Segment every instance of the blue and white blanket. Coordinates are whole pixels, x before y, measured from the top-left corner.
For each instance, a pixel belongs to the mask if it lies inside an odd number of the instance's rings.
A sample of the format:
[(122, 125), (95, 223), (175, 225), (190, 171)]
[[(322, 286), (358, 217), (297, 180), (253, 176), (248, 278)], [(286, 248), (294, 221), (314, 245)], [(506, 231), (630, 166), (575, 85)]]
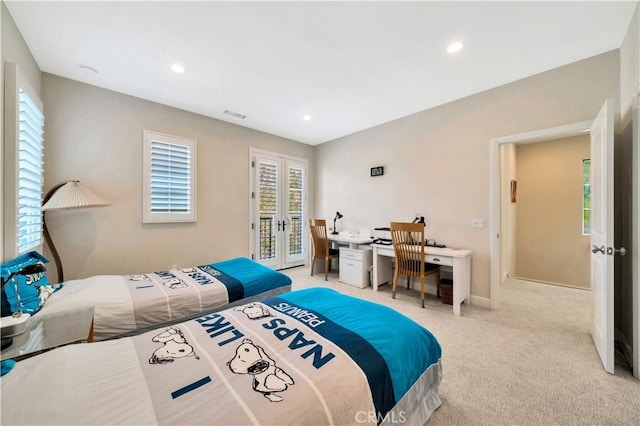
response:
[[(441, 378), (441, 346), (429, 331), (390, 308), (344, 295), (328, 289), (314, 288), (289, 293), (229, 309), (129, 338), (65, 347), (19, 363), (2, 383), (3, 405), (2, 424), (62, 423), (67, 424), (190, 424), (225, 425), (263, 424), (268, 425), (374, 424), (389, 423), (423, 424), (440, 404), (438, 389)], [(49, 396), (31, 405), (20, 395), (33, 389)], [(78, 387), (84, 390), (70, 396), (67, 392)]]
[(255, 300), (289, 291), (291, 287), (291, 278), (247, 258), (242, 257), (207, 265), (143, 274), (120, 276), (103, 275), (65, 282), (63, 289), (51, 296), (39, 315), (90, 306), (94, 306), (93, 340), (100, 340), (161, 324), (174, 322), (242, 302)]

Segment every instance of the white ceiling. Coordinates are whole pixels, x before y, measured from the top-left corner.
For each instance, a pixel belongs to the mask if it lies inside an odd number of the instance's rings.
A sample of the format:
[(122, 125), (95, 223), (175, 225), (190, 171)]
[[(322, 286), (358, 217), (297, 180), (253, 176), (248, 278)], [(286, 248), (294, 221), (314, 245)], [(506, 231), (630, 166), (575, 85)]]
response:
[[(313, 145), (324, 142), (578, 60), (620, 47), (638, 1), (630, 1), (510, 2), (359, 2), (316, 2), (112, 1), (90, 2), (68, 1), (4, 1), (42, 71), (172, 106)], [(444, 51), (452, 40), (464, 41), (464, 49), (453, 56)], [(175, 61), (183, 65), (187, 72), (178, 75), (169, 69)], [(246, 115), (243, 120), (224, 114), (225, 109)], [(80, 66), (96, 69), (97, 75)]]

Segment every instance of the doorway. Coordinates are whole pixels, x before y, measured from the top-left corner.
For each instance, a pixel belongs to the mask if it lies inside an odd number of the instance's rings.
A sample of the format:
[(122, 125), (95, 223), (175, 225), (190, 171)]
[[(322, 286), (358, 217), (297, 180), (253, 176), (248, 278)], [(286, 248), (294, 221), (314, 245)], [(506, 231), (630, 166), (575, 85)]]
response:
[[(512, 239), (502, 239), (502, 216), (510, 213), (506, 201), (510, 199), (510, 182), (515, 176), (513, 170), (507, 169), (503, 171), (503, 165), (509, 164), (501, 158), (501, 147), (514, 147), (518, 144), (532, 143), (560, 139), (589, 134), (591, 126), (591, 121), (585, 121), (568, 125), (493, 139), (490, 146), (491, 152), (490, 162), (491, 182), (490, 194), (491, 204), (491, 304), (491, 309), (498, 309), (500, 302), (500, 285), (506, 278), (504, 271), (505, 253), (514, 248), (516, 242)], [(515, 157), (515, 148), (512, 153)], [(513, 264), (509, 267), (516, 268)], [(509, 235), (508, 231), (505, 235)]]
[(500, 148), (509, 144), (528, 143), (575, 136), (588, 132), (590, 136), (591, 166), (590, 181), (591, 185), (590, 272), (590, 285), (592, 300), (591, 336), (605, 370), (609, 373), (614, 374), (613, 273), (613, 256), (616, 251), (613, 246), (613, 121), (613, 101), (608, 99), (592, 122), (584, 122), (493, 139), (490, 146), (491, 154), (490, 158), (491, 186), (490, 190), (491, 204), (491, 305), (494, 309), (499, 306), (501, 277), (499, 275), (502, 260), (500, 255), (502, 242), (499, 230), (501, 225), (501, 207), (504, 199), (500, 190), (503, 185), (500, 158)]
[(500, 148), (506, 152), (515, 147), (515, 157), (512, 161), (515, 168), (515, 176), (509, 175), (518, 192), (513, 191), (503, 208), (507, 213), (502, 215), (502, 241), (513, 240), (513, 250), (503, 249), (502, 269), (507, 276), (531, 281), (590, 290), (590, 251), (589, 228), (590, 223), (589, 196), (589, 177), (590, 139), (588, 134), (578, 136), (531, 143), (513, 144)]

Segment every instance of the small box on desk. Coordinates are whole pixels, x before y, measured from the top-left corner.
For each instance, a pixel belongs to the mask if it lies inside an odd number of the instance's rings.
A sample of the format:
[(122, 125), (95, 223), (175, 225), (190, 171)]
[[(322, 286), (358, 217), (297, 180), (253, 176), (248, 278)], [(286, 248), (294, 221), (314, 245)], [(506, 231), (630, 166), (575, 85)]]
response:
[(440, 294), (442, 301), (442, 303), (446, 304), (453, 305), (453, 279), (442, 278), (440, 281)]

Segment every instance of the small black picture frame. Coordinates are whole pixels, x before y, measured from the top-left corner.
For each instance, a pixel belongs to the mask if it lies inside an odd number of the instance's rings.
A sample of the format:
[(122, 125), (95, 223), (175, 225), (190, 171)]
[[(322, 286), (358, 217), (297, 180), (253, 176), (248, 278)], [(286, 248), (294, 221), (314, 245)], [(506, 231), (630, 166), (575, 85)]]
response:
[(375, 166), (377, 167), (372, 167), (370, 170), (370, 176), (373, 177), (378, 176), (382, 176), (384, 172), (384, 170), (383, 166)]

